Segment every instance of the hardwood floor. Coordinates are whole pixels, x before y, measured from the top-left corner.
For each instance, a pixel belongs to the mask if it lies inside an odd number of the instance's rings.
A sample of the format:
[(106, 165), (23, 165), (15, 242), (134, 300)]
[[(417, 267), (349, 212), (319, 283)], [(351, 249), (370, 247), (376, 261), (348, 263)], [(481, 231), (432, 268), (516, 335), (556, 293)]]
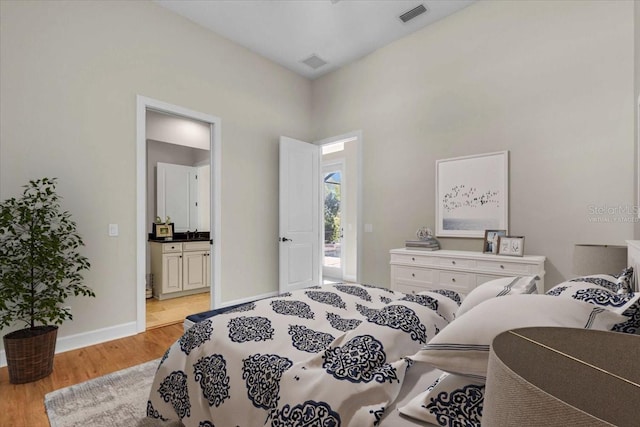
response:
[(182, 323), (188, 315), (210, 310), (210, 292), (170, 299), (160, 300), (152, 298), (148, 299), (146, 303), (146, 327), (149, 329), (176, 323)]
[(161, 357), (169, 346), (183, 334), (182, 323), (150, 329), (143, 333), (121, 339), (58, 354), (54, 357), (54, 371), (49, 377), (31, 383), (15, 385), (9, 383), (8, 368), (0, 368), (0, 426), (30, 427), (49, 426), (48, 418), (44, 408), (44, 396), (49, 392)]

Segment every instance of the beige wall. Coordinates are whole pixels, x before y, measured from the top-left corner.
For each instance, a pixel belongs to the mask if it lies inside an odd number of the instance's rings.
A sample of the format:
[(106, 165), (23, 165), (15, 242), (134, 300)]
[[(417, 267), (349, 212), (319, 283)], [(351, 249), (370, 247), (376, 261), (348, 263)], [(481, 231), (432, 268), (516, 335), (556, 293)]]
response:
[[(510, 235), (525, 235), (525, 253), (547, 255), (547, 287), (571, 275), (573, 243), (622, 243), (633, 236), (633, 223), (589, 223), (589, 206), (630, 206), (634, 203), (633, 184), (634, 153), (633, 40), (633, 2), (565, 1), (482, 1), (337, 71), (313, 81), (313, 137), (320, 138), (354, 129), (364, 130), (363, 222), (373, 224), (373, 233), (364, 233), (362, 282), (389, 284), (389, 248), (402, 247), (421, 225), (435, 227), (434, 165), (437, 159), (504, 150), (510, 150)], [(481, 250), (481, 240), (442, 238), (443, 248)], [(614, 222), (620, 214), (594, 216)]]
[[(19, 194), (22, 185), (32, 178), (57, 175), (64, 208), (70, 210), (87, 245), (85, 251), (93, 265), (85, 280), (97, 293), (97, 299), (70, 300), (75, 321), (64, 323), (58, 336), (67, 336), (136, 321), (136, 95), (142, 95), (222, 118), (222, 296), (225, 301), (277, 290), (278, 264), (277, 222), (278, 142), (280, 134), (308, 140), (310, 124), (310, 82), (297, 75), (148, 1), (109, 2), (0, 1), (0, 200)], [(119, 223), (120, 237), (107, 236), (108, 223)]]
[[(570, 275), (573, 242), (620, 243), (634, 234), (631, 223), (589, 223), (588, 206), (633, 204), (634, 134), (633, 2), (561, 1), (483, 1), (312, 83), (150, 2), (26, 2), (0, 1), (0, 200), (16, 195), (29, 178), (57, 175), (64, 206), (72, 212), (86, 243), (93, 269), (85, 276), (98, 298), (71, 302), (75, 319), (62, 325), (61, 337), (135, 321), (135, 232), (136, 210), (135, 177), (135, 107), (138, 94), (222, 118), (222, 294), (225, 301), (277, 290), (278, 135), (315, 141), (361, 128), (364, 133), (363, 155), (364, 195), (363, 222), (373, 224), (373, 233), (364, 233), (362, 282), (385, 285), (389, 283), (388, 250), (413, 237), (418, 226), (434, 226), (434, 166), (436, 159), (508, 149), (511, 154), (511, 234), (526, 236), (526, 252), (547, 255), (548, 286)], [(480, 240), (442, 239), (443, 247), (481, 250)], [(120, 224), (120, 238), (107, 237), (108, 223)]]

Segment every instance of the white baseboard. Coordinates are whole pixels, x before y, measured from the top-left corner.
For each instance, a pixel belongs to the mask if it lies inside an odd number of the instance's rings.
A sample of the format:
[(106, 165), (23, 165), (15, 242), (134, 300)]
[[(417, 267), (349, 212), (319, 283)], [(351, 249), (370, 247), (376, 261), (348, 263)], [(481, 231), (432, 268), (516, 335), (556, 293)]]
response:
[[(117, 339), (137, 334), (136, 327), (136, 321), (123, 324), (63, 337), (57, 339), (55, 352), (56, 354)], [(7, 364), (5, 349), (0, 350), (0, 367), (5, 367)]]

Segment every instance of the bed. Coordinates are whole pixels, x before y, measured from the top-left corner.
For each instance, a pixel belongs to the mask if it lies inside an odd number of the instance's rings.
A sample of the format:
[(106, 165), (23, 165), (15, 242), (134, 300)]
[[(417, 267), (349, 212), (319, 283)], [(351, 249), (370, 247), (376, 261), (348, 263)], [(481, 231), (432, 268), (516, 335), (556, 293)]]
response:
[[(147, 406), (147, 418), (162, 421), (180, 420), (184, 426), (393, 426), (448, 425), (475, 426), (480, 424), (488, 355), (492, 338), (508, 329), (531, 326), (564, 326), (637, 333), (640, 328), (639, 292), (619, 296), (620, 277), (600, 275), (559, 284), (546, 295), (535, 295), (536, 276), (501, 278), (484, 284), (465, 296), (449, 290), (428, 291), (410, 295), (364, 284), (335, 284), (306, 289), (233, 307), (201, 319), (167, 350), (155, 375)], [(604, 291), (611, 293), (608, 302)]]

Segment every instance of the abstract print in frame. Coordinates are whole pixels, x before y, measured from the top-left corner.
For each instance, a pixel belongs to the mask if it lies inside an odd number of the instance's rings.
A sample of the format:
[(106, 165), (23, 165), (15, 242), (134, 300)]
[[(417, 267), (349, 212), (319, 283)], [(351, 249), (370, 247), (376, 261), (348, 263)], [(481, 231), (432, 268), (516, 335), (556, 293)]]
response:
[(508, 230), (508, 151), (460, 157), (436, 161), (436, 235), (440, 237), (461, 237), (484, 238), (485, 230), (490, 229)]

